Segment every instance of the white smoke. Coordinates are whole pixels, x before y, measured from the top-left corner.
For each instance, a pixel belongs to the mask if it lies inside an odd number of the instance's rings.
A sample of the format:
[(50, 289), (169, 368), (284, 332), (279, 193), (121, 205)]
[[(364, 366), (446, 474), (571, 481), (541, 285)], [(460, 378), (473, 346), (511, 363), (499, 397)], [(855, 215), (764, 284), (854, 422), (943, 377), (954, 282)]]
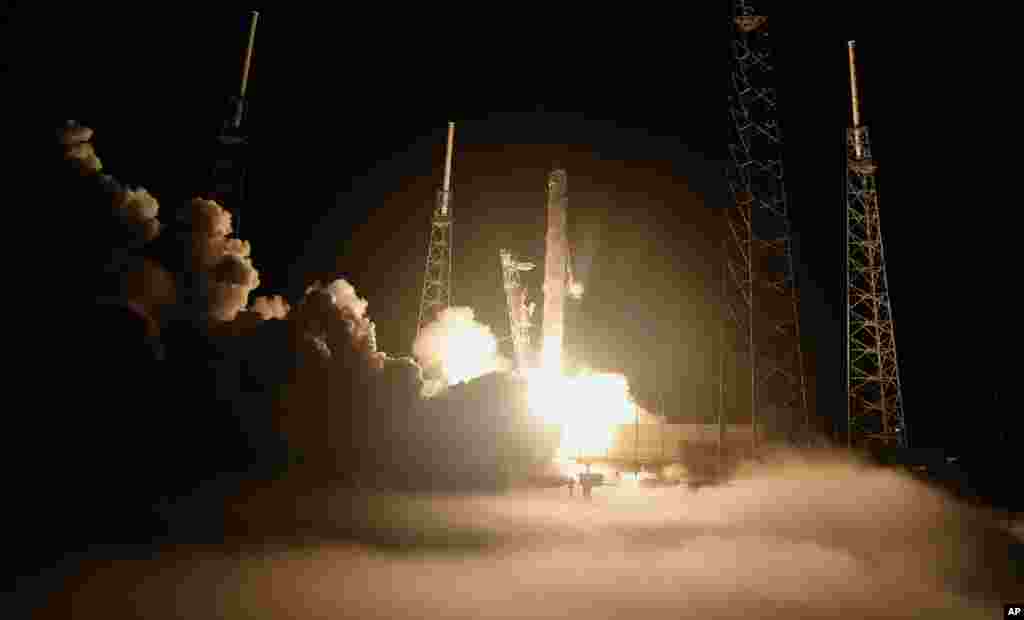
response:
[(363, 320), (368, 305), (368, 301), (359, 297), (356, 293), (355, 289), (350, 283), (343, 279), (338, 279), (331, 283), (326, 289), (331, 296), (336, 306), (340, 309), (347, 309), (355, 320)]
[[(489, 327), (475, 320), (473, 310), (468, 307), (451, 307), (442, 311), (434, 321), (423, 328), (414, 343), (413, 352), (423, 367), (441, 367), (447, 386), (469, 381), (485, 374), (493, 373), (508, 366), (508, 362), (499, 356), (497, 340)], [(438, 392), (437, 386), (425, 387), (425, 395), (432, 395)]]
[[(102, 610), (110, 617), (208, 617), (216, 606), (218, 617), (250, 617), (252, 609), (272, 609), (283, 618), (329, 617), (341, 610), (353, 617), (380, 618), (765, 618), (992, 618), (1021, 591), (1021, 577), (998, 551), (1012, 541), (989, 521), (954, 503), (950, 498), (896, 473), (838, 464), (793, 466), (691, 494), (683, 488), (654, 489), (598, 487), (591, 501), (569, 496), (566, 489), (519, 491), (501, 497), (357, 496), (340, 492), (284, 491), (246, 498), (244, 521), (258, 533), (299, 522), (308, 545), (254, 546), (248, 554), (183, 550), (129, 569), (115, 563), (70, 595), (67, 605), (77, 611)], [(340, 521), (365, 533), (364, 541), (330, 540)], [(126, 604), (111, 592), (137, 592), (125, 614), (110, 615), (113, 606)], [(373, 545), (390, 541), (398, 553), (378, 553)]]
[(325, 286), (318, 281), (307, 287), (306, 297), (310, 298), (318, 294), (327, 297), (331, 310), (328, 315), (316, 318), (312, 321), (306, 337), (315, 342), (320, 350), (329, 350), (339, 345), (329, 337), (331, 326), (336, 321), (343, 322), (348, 336), (350, 346), (364, 355), (375, 369), (380, 370), (388, 357), (385, 353), (377, 351), (375, 347), (375, 335), (373, 323), (366, 314), (368, 301), (360, 297), (352, 284), (343, 279), (338, 279)]

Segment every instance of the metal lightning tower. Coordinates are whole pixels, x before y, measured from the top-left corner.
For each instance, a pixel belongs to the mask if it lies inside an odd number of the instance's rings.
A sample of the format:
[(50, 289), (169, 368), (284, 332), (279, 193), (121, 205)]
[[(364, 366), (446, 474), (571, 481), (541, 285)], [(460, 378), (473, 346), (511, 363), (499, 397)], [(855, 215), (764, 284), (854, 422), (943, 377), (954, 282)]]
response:
[[(755, 429), (770, 429), (792, 437), (802, 434), (805, 441), (810, 440), (810, 417), (799, 327), (799, 303), (792, 252), (792, 238), (782, 164), (782, 135), (776, 111), (777, 103), (766, 16), (759, 14), (748, 0), (733, 0), (730, 26), (732, 55), (729, 105), (731, 117), (730, 163), (727, 172), (731, 202), (725, 215), (728, 230), (725, 238), (726, 284), (725, 302), (729, 318), (735, 323), (739, 352), (745, 351), (750, 370), (751, 425)], [(759, 432), (754, 432), (752, 449), (757, 449)]]
[(867, 127), (861, 127), (855, 65), (855, 42), (849, 41), (848, 48), (852, 101), (852, 127), (846, 131), (847, 154), (845, 163), (846, 213), (846, 288), (847, 358), (846, 362), (848, 438), (848, 447), (859, 446), (872, 442), (907, 447), (910, 441), (905, 423), (894, 332), (894, 324), (884, 254), (875, 174), (877, 167), (872, 157)]
[(444, 177), (442, 186), (437, 195), (436, 207), (433, 213), (424, 280), (418, 316), (416, 335), (418, 337), (422, 329), (436, 318), (437, 314), (451, 305), (452, 245), (452, 232), (451, 191), (450, 187), (454, 128), (454, 123), (449, 121)]
[(244, 60), (240, 90), (238, 95), (232, 98), (230, 111), (218, 134), (214, 165), (210, 175), (210, 190), (208, 197), (227, 209), (232, 215), (232, 226), (234, 234), (239, 236), (241, 210), (245, 200), (248, 140), (242, 126), (246, 108), (246, 93), (257, 22), (259, 15), (257, 11), (253, 11), (251, 17), (248, 43)]

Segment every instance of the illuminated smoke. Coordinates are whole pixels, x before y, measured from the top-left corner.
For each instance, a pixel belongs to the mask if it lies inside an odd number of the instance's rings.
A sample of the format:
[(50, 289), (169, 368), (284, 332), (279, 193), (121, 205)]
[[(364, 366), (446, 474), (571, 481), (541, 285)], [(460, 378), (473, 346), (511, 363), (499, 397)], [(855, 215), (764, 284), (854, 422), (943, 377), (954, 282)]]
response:
[(160, 224), (157, 218), (159, 207), (158, 201), (143, 189), (137, 190), (126, 190), (117, 194), (115, 198), (115, 208), (122, 221), (138, 231), (137, 236), (142, 243), (147, 243), (155, 239), (160, 234)]
[(85, 176), (98, 174), (102, 169), (102, 165), (90, 142), (94, 132), (89, 128), (81, 126), (70, 120), (59, 133), (59, 139), (64, 148), (64, 158), (69, 161)]
[[(505, 365), (499, 357), (497, 340), (489, 327), (476, 321), (473, 310), (467, 307), (451, 307), (441, 312), (436, 320), (425, 327), (414, 342), (413, 353), (424, 367), (440, 366), (448, 386), (464, 382), (498, 370)], [(436, 393), (436, 385), (427, 392)]]
[(250, 292), (259, 286), (258, 274), (250, 258), (251, 248), (248, 242), (229, 237), (232, 231), (230, 212), (214, 201), (195, 197), (179, 217), (192, 230), (192, 269), (203, 276), (206, 281), (210, 316), (214, 321), (232, 321), (247, 304)]
[(356, 293), (354, 287), (349, 283), (343, 279), (338, 279), (331, 283), (326, 289), (331, 295), (336, 306), (340, 309), (347, 310), (354, 320), (363, 320), (368, 305), (368, 301), (359, 297)]
[(76, 168), (82, 176), (97, 177), (102, 185), (110, 190), (112, 213), (116, 215), (127, 232), (121, 242), (130, 247), (138, 247), (153, 240), (159, 235), (161, 228), (158, 219), (159, 205), (156, 199), (143, 189), (124, 189), (110, 175), (102, 175), (102, 165), (90, 141), (93, 136), (93, 130), (70, 121), (60, 132), (59, 140), (64, 149), (64, 158)]
[[(1021, 579), (1007, 555), (1011, 537), (989, 521), (901, 474), (851, 465), (793, 465), (778, 471), (758, 471), (732, 485), (690, 493), (683, 489), (597, 488), (589, 503), (560, 489), (514, 492), (502, 497), (454, 497), (350, 496), (332, 491), (318, 493), (277, 490), (246, 501), (246, 522), (257, 531), (277, 531), (274, 524), (303, 524), (294, 545), (253, 547), (249, 554), (186, 548), (128, 564), (108, 562), (84, 585), (46, 602), (55, 611), (101, 612), (107, 617), (250, 617), (253, 609), (273, 609), (283, 618), (329, 617), (340, 609), (366, 618), (631, 618), (678, 620), (693, 618), (996, 618), (1005, 602), (1019, 598)], [(360, 533), (355, 540), (331, 540), (342, 521)], [(383, 554), (376, 545), (405, 552)], [(129, 601), (115, 593), (137, 592)]]
[(280, 319), (285, 319), (290, 311), (290, 307), (286, 300), (280, 295), (275, 295), (270, 297), (262, 296), (257, 296), (247, 308), (251, 311), (259, 314), (263, 320)]
[(337, 279), (325, 287), (319, 280), (308, 287), (302, 305), (306, 336), (320, 350), (332, 355), (337, 347), (347, 346), (363, 355), (375, 369), (381, 369), (388, 355), (375, 349), (374, 325), (366, 314), (368, 301), (358, 296), (353, 285), (343, 279)]
[[(258, 273), (251, 260), (251, 246), (246, 242), (232, 237), (231, 214), (214, 201), (195, 197), (177, 218), (191, 231), (185, 242), (191, 244), (191, 265), (185, 268), (197, 275), (196, 286), (205, 287), (203, 298), (207, 299), (209, 318), (220, 322), (233, 321), (247, 304), (250, 292), (259, 286)], [(64, 158), (72, 163), (83, 176), (95, 176), (111, 195), (112, 212), (126, 232), (117, 240), (123, 247), (110, 249), (114, 255), (142, 247), (156, 240), (161, 235), (162, 225), (158, 219), (159, 205), (157, 200), (145, 190), (124, 188), (110, 176), (101, 174), (103, 169), (91, 143), (94, 131), (70, 121), (59, 133), (59, 140), (64, 149)], [(273, 315), (281, 313), (279, 307), (269, 311)], [(119, 270), (118, 259), (112, 267)]]

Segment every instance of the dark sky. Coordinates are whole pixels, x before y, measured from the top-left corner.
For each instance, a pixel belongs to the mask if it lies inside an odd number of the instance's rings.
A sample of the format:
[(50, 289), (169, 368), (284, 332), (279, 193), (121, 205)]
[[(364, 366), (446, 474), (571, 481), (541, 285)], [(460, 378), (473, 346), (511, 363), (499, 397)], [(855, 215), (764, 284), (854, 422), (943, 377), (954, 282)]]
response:
[[(250, 83), (251, 184), (242, 237), (250, 241), (265, 294), (283, 293), (295, 301), (310, 280), (346, 277), (368, 301), (382, 349), (396, 355), (410, 351), (424, 268), (430, 211), (441, 176), (446, 122), (456, 120), (454, 303), (471, 307), (501, 337), (508, 332), (498, 259), (501, 246), (542, 260), (545, 174), (556, 161), (569, 172), (571, 231), (577, 246), (594, 248), (584, 300), (569, 310), (569, 353), (592, 366), (625, 371), (641, 396), (665, 390), (669, 406), (685, 414), (711, 406), (714, 312), (708, 304), (721, 226), (714, 213), (728, 198), (721, 171), (727, 144), (728, 2), (681, 14), (636, 16), (600, 27), (544, 17), (514, 28), (495, 17), (476, 27), (456, 22), (448, 45), (436, 19), (402, 25), (378, 17), (262, 13)], [(820, 416), (842, 410), (843, 132), (850, 119), (845, 41), (858, 40), (864, 120), (870, 127), (879, 172), (882, 214), (907, 417), (920, 441), (938, 445), (961, 433), (962, 415), (991, 407), (995, 324), (987, 304), (996, 258), (990, 221), (974, 217), (950, 219), (973, 192), (958, 176), (970, 164), (947, 149), (973, 140), (969, 126), (952, 122), (980, 79), (955, 45), (934, 46), (927, 39), (946, 27), (936, 14), (857, 3), (859, 15), (806, 13), (791, 7), (772, 17), (790, 204), (798, 240), (804, 333)], [(54, 118), (76, 117), (97, 130), (96, 147), (109, 172), (128, 184), (145, 186), (170, 210), (197, 189), (222, 102), (237, 82), (247, 27), (246, 15), (221, 12), (164, 14), (128, 9), (119, 13), (64, 14), (50, 29), (45, 58), (32, 78)]]

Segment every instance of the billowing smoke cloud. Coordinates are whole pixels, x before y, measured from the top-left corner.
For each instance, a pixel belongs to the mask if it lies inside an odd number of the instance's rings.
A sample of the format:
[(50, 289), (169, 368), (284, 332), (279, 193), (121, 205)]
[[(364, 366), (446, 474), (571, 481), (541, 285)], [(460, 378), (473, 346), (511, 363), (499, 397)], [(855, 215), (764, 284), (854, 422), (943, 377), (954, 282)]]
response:
[(160, 234), (160, 223), (157, 217), (159, 206), (158, 202), (144, 189), (137, 190), (126, 190), (116, 194), (114, 206), (120, 218), (129, 226), (137, 230), (137, 239), (143, 243), (147, 243), (155, 239)]
[(158, 201), (144, 189), (125, 189), (109, 175), (102, 174), (102, 165), (90, 141), (93, 136), (93, 130), (70, 121), (59, 133), (59, 140), (64, 149), (64, 158), (84, 177), (96, 177), (99, 183), (110, 194), (112, 213), (120, 222), (122, 230), (119, 241), (123, 246), (138, 247), (155, 239), (160, 234), (160, 224), (157, 218), (159, 207)]
[[(489, 327), (475, 320), (473, 309), (466, 307), (452, 307), (443, 310), (435, 321), (422, 330), (414, 343), (413, 352), (424, 367), (440, 367), (448, 385), (455, 385), (507, 367), (507, 362), (498, 355), (497, 340)], [(436, 386), (428, 386), (428, 393), (436, 391)]]
[(70, 120), (58, 134), (60, 142), (64, 147), (64, 159), (70, 161), (75, 168), (80, 171), (83, 176), (89, 176), (97, 174), (102, 171), (102, 164), (95, 152), (91, 142), (93, 131), (89, 128), (83, 127)]
[(338, 279), (325, 286), (318, 281), (309, 286), (295, 318), (302, 324), (303, 337), (327, 357), (333, 355), (338, 347), (347, 347), (361, 354), (374, 368), (379, 370), (387, 355), (376, 350), (374, 326), (367, 315), (368, 301), (358, 296), (353, 285), (343, 279)]
[(232, 321), (247, 304), (250, 292), (259, 286), (258, 274), (250, 258), (251, 248), (248, 242), (229, 237), (232, 231), (231, 214), (215, 201), (195, 197), (178, 219), (189, 226), (192, 232), (192, 249), (193, 269), (204, 276), (208, 289), (209, 314), (214, 321)]
[[(179, 273), (191, 282), (190, 286), (205, 288), (200, 297), (206, 301), (209, 318), (216, 322), (233, 321), (246, 306), (251, 292), (259, 286), (258, 272), (251, 261), (251, 248), (248, 242), (232, 238), (231, 214), (215, 201), (195, 198), (178, 214), (177, 221), (189, 232), (178, 236), (183, 242), (191, 244), (191, 264), (181, 266), (189, 275)], [(59, 134), (65, 157), (82, 175), (95, 177), (110, 198), (112, 212), (121, 230), (113, 235), (116, 246), (110, 249), (112, 258), (107, 271), (122, 272), (122, 264), (135, 262), (129, 254), (160, 238), (163, 227), (158, 218), (160, 207), (158, 201), (145, 190), (124, 188), (112, 177), (102, 173), (102, 165), (90, 141), (94, 135), (91, 129), (69, 121)], [(262, 304), (258, 316), (283, 317), (281, 304), (270, 306)]]
[(364, 317), (368, 304), (367, 300), (361, 298), (357, 295), (354, 287), (349, 283), (343, 279), (338, 279), (331, 283), (326, 289), (330, 293), (333, 298), (335, 305), (349, 316), (351, 316), (353, 321), (365, 321)]
[[(284, 545), (231, 554), (188, 549), (128, 566), (112, 564), (63, 602), (67, 609), (101, 611), (109, 617), (205, 617), (215, 609), (222, 618), (246, 617), (254, 609), (273, 609), (284, 618), (326, 617), (342, 609), (354, 616), (372, 618), (627, 618), (678, 619), (697, 618), (996, 618), (1005, 602), (1018, 599), (1022, 584), (1009, 550), (1021, 547), (993, 521), (898, 473), (848, 464), (793, 464), (778, 471), (757, 471), (734, 484), (693, 493), (680, 489), (598, 488), (589, 503), (560, 489), (519, 491), (503, 497), (445, 497), (353, 496), (336, 492), (298, 493), (279, 488), (247, 503), (244, 519), (256, 531), (274, 531), (282, 523), (301, 523), (307, 545)], [(327, 542), (342, 520), (349, 535)], [(138, 591), (130, 606), (116, 592)], [(140, 575), (155, 575), (139, 591)]]
[(247, 309), (260, 315), (263, 320), (277, 319), (282, 320), (286, 318), (290, 310), (290, 306), (286, 300), (280, 295), (275, 295), (270, 297), (262, 296), (256, 297)]

